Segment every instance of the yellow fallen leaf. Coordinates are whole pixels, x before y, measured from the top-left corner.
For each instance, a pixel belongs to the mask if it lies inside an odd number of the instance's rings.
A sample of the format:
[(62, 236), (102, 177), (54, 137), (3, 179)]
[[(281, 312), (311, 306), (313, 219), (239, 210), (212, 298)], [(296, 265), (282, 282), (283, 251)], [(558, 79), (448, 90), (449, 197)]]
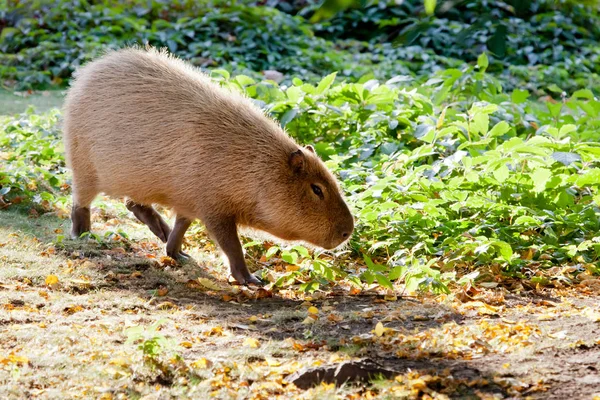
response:
[(207, 278), (203, 278), (199, 277), (201, 278), (197, 278), (197, 282), (201, 284), (204, 287), (210, 290), (219, 291), (223, 291), (224, 289), (211, 280)]
[(585, 307), (583, 311), (583, 314), (589, 319), (594, 322), (600, 322), (600, 312), (590, 308), (591, 307)]
[(116, 365), (122, 367), (127, 367), (129, 364), (128, 360), (122, 357), (116, 357), (118, 358), (114, 358), (109, 361), (109, 364), (114, 365)]
[(45, 280), (45, 284), (48, 286), (53, 287), (57, 286), (59, 284), (59, 280), (57, 276), (55, 275), (48, 275)]
[(83, 310), (83, 307), (78, 305), (73, 306), (69, 307), (68, 307), (64, 310), (66, 313), (71, 315)]
[(26, 364), (29, 363), (29, 359), (26, 357), (22, 356), (18, 356), (13, 353), (11, 353), (8, 357), (4, 358), (0, 358), (0, 364), (3, 365), (14, 364), (19, 365), (21, 366)]
[(385, 329), (384, 328), (383, 324), (380, 322), (378, 322), (375, 328), (375, 334), (380, 337), (383, 335)]
[(191, 366), (194, 368), (203, 369), (207, 369), (212, 367), (213, 363), (209, 360), (205, 358), (201, 358), (196, 361), (191, 363)]
[(537, 320), (542, 321), (549, 321), (557, 319), (555, 315), (548, 314), (544, 314), (537, 317)]
[(174, 303), (167, 301), (161, 303), (156, 306), (157, 309), (166, 310), (170, 309), (177, 308), (177, 307)]
[(185, 342), (181, 342), (181, 346), (186, 348), (190, 348), (194, 345), (192, 343), (188, 341), (183, 341)]
[(248, 321), (255, 322), (258, 320), (258, 317), (254, 315), (248, 318), (250, 320)]
[(308, 313), (313, 314), (315, 315), (319, 313), (319, 311), (316, 307), (312, 306), (308, 308)]
[(258, 348), (260, 345), (259, 341), (257, 339), (249, 337), (244, 340), (244, 345), (253, 348)]
[(268, 366), (277, 367), (275, 366), (280, 366), (281, 364), (280, 362), (274, 359), (268, 358), (266, 360)]
[(299, 270), (300, 268), (300, 266), (294, 265), (287, 265), (286, 268), (286, 272), (294, 272)]

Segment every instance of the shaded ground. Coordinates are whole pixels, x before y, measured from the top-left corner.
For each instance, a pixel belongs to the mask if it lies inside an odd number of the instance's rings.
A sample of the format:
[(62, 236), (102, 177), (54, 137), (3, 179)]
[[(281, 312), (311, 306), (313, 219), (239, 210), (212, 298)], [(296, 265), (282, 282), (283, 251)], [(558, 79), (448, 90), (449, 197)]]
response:
[[(194, 262), (178, 267), (162, 257), (163, 249), (142, 226), (129, 219), (121, 204), (105, 203), (95, 212), (94, 231), (127, 231), (130, 241), (114, 236), (99, 243), (61, 239), (70, 222), (51, 214), (33, 219), (13, 211), (0, 211), (0, 398), (204, 398), (210, 395), (220, 398), (405, 398), (419, 398), (426, 394), (436, 398), (591, 398), (600, 393), (600, 297), (591, 293), (505, 293), (500, 290), (476, 292), (474, 299), (463, 303), (464, 295), (405, 297), (382, 296), (367, 292), (352, 296), (341, 288), (307, 297), (289, 289), (270, 292), (233, 287), (225, 282), (226, 271), (199, 227), (192, 230)], [(396, 378), (365, 385), (320, 385), (303, 391), (285, 381), (286, 376), (303, 368), (333, 365), (352, 359), (370, 359), (397, 372)]]

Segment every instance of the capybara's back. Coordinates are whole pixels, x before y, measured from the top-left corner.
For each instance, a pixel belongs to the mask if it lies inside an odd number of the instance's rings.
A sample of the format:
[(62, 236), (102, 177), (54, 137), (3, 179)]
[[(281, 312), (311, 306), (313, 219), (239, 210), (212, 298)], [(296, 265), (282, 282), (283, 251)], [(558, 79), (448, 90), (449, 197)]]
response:
[[(185, 223), (199, 217), (230, 259), (227, 246), (219, 236), (231, 236), (236, 226), (243, 225), (265, 231), (287, 240), (300, 240), (331, 249), (346, 240), (352, 230), (353, 220), (340, 194), (336, 181), (310, 147), (303, 149), (248, 99), (239, 93), (222, 88), (192, 66), (163, 52), (130, 48), (111, 52), (81, 68), (77, 73), (67, 96), (64, 109), (64, 137), (68, 163), (73, 171), (73, 232), (75, 236), (89, 229), (89, 205), (98, 193), (129, 197), (128, 208), (169, 246), (171, 230), (151, 206), (154, 202), (173, 208), (178, 217), (174, 231), (186, 231)], [(175, 243), (175, 255), (179, 255), (181, 243)]]

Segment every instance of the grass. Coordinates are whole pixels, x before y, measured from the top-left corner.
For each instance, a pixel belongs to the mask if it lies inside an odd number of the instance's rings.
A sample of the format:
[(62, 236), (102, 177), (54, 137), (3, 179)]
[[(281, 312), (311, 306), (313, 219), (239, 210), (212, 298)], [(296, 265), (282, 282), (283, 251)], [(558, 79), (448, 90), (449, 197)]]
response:
[(9, 115), (21, 113), (31, 106), (35, 108), (38, 112), (42, 113), (54, 108), (60, 108), (62, 105), (64, 96), (63, 91), (56, 90), (39, 92), (34, 92), (30, 94), (23, 92), (14, 93), (6, 90), (0, 89), (0, 115)]
[[(378, 296), (329, 296), (295, 297), (288, 291), (265, 293), (226, 285), (225, 270), (214, 248), (194, 238), (189, 250), (195, 260), (180, 267), (162, 259), (163, 246), (141, 225), (129, 216), (119, 202), (102, 199), (95, 203), (93, 230), (99, 234), (124, 231), (130, 239), (76, 240), (62, 239), (70, 224), (68, 220), (51, 213), (33, 219), (16, 209), (0, 211), (0, 336), (0, 398), (141, 398), (145, 396), (188, 398), (334, 398), (382, 394), (382, 398), (409, 398), (434, 391), (468, 397), (478, 393), (499, 397), (518, 394), (527, 389), (539, 394), (549, 384), (547, 371), (558, 369), (584, 347), (592, 365), (600, 350), (592, 333), (596, 323), (585, 316), (584, 307), (597, 308), (599, 297), (561, 300), (544, 298), (546, 305), (532, 303), (536, 297), (506, 297), (490, 290), (484, 303), (458, 301), (456, 296), (426, 296), (387, 301)], [(305, 392), (286, 382), (285, 377), (303, 368), (331, 365), (359, 357), (372, 359), (400, 371), (397, 380), (379, 382), (373, 387), (321, 385)], [(579, 383), (576, 394), (590, 393), (592, 386)], [(310, 305), (320, 310), (316, 319), (307, 318)], [(373, 333), (379, 321), (386, 327), (381, 337)], [(582, 376), (560, 376), (573, 384)], [(53, 274), (59, 281), (55, 284), (46, 280)], [(141, 327), (141, 333), (134, 335), (131, 327)]]

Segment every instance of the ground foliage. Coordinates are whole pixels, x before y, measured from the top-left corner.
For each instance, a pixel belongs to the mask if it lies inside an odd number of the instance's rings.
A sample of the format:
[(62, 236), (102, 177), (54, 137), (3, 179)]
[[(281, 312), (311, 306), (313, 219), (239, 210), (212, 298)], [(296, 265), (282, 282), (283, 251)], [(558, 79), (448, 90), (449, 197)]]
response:
[[(600, 155), (597, 130), (599, 121), (600, 104), (589, 90), (580, 90), (558, 101), (530, 101), (528, 91), (516, 90), (506, 95), (493, 77), (485, 73), (488, 58), (483, 54), (475, 67), (445, 70), (418, 88), (401, 76), (382, 82), (371, 79), (364, 82), (335, 84), (333, 73), (314, 85), (295, 79), (289, 87), (240, 75), (231, 78), (227, 70), (213, 70), (214, 78), (234, 90), (242, 90), (275, 117), (299, 142), (310, 143), (340, 177), (357, 220), (357, 230), (351, 242), (350, 253), (342, 252), (340, 257), (361, 257), (342, 268), (327, 255), (311, 255), (303, 248), (271, 247), (264, 257), (281, 256), (292, 267), (276, 278), (266, 270), (262, 272), (279, 287), (303, 281), (302, 289), (311, 291), (344, 278), (358, 286), (361, 281), (393, 288), (394, 282), (403, 283), (410, 292), (419, 289), (447, 292), (449, 286), (474, 280), (492, 286), (519, 277), (518, 284), (558, 286), (580, 282), (598, 273), (597, 261), (600, 248), (598, 233), (598, 163)], [(65, 203), (69, 179), (65, 171), (55, 111), (42, 117), (34, 114), (2, 118), (2, 155), (8, 167), (0, 176), (4, 204), (31, 202), (38, 210)], [(250, 241), (248, 248), (260, 245)]]

